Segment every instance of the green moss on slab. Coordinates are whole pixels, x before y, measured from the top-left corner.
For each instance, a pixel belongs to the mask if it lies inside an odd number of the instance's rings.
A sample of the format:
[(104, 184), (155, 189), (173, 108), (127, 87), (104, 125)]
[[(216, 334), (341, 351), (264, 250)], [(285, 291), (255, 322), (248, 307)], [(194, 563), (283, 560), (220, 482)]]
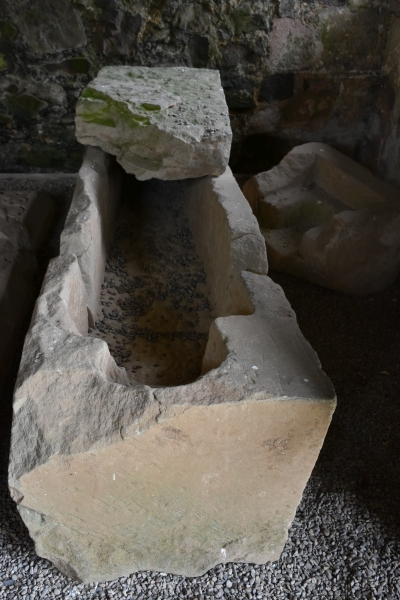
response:
[(7, 69), (7, 63), (3, 54), (0, 54), (0, 70), (3, 70)]
[(91, 123), (108, 127), (112, 127), (115, 128), (116, 124), (114, 120), (110, 118), (106, 117), (104, 117), (100, 114), (95, 114), (95, 113), (90, 115), (81, 115), (83, 119), (86, 123)]
[[(77, 106), (77, 115), (83, 119), (86, 123), (93, 123), (110, 127), (116, 127), (116, 120), (120, 120), (124, 122), (131, 128), (150, 125), (149, 119), (144, 115), (134, 113), (124, 102), (115, 100), (106, 94), (93, 88), (87, 87), (83, 92)], [(137, 110), (150, 111), (152, 112), (161, 110), (160, 105), (142, 104)]]
[(153, 104), (146, 103), (142, 103), (141, 106), (144, 110), (151, 111), (159, 111), (161, 110), (161, 106)]
[(110, 102), (110, 99), (108, 95), (93, 88), (88, 87), (81, 93), (81, 98), (88, 99), (101, 100), (105, 102)]

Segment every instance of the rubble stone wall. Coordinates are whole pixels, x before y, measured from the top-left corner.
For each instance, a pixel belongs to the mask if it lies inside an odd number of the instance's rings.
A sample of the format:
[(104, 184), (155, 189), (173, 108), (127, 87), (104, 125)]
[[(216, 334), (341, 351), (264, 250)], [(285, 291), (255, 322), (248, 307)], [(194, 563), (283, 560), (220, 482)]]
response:
[(256, 159), (263, 158), (266, 168), (278, 162), (294, 144), (317, 140), (332, 144), (373, 170), (390, 175), (382, 144), (393, 115), (393, 79), (383, 67), (389, 32), (400, 10), (399, 0), (90, 0), (0, 0), (0, 171), (53, 170), (79, 170), (84, 148), (75, 139), (74, 116), (77, 98), (84, 87), (104, 65), (126, 64), (152, 66), (181, 65), (219, 69), (230, 110), (234, 137), (231, 165), (235, 171), (254, 172)]

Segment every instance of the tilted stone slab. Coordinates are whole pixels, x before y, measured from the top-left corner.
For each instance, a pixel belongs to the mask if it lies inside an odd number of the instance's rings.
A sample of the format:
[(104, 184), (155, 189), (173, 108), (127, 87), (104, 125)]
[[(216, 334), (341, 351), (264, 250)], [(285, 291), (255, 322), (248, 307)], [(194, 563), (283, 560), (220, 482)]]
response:
[[(155, 388), (140, 384), (129, 386), (125, 370), (116, 365), (105, 342), (87, 335), (87, 292), (77, 257), (67, 253), (51, 261), (25, 343), (15, 394), (9, 477), (10, 489), (39, 554), (51, 560), (67, 575), (85, 581), (107, 580), (139, 570), (155, 570), (197, 576), (222, 561), (263, 562), (279, 558), (300, 497), (318, 455), (335, 406), (335, 393), (313, 350), (301, 334), (294, 315), (280, 287), (268, 279), (265, 247), (254, 217), (229, 170), (221, 177), (187, 183), (186, 204), (194, 238), (212, 289), (211, 301), (220, 315), (211, 326), (200, 378), (188, 385)], [(213, 216), (205, 241), (201, 214)]]
[(37, 268), (35, 252), (42, 242), (50, 227), (54, 212), (53, 201), (43, 194), (32, 191), (7, 191), (0, 193), (0, 340), (0, 389), (3, 384), (13, 356), (21, 323), (30, 300), (32, 290), (31, 283)]
[(270, 265), (275, 269), (298, 276), (323, 286), (351, 294), (367, 294), (382, 290), (396, 279), (400, 271), (400, 191), (375, 177), (366, 169), (344, 155), (324, 144), (308, 143), (294, 148), (277, 167), (256, 176), (245, 183), (243, 191), (258, 218), (262, 232), (265, 237)]
[(77, 104), (76, 117), (76, 137), (82, 144), (96, 146), (115, 156), (124, 169), (142, 181), (150, 178), (169, 179), (181, 179), (223, 174), (228, 163), (232, 138), (228, 110), (218, 71), (182, 67), (156, 68), (119, 66), (103, 68), (98, 75), (84, 90)]

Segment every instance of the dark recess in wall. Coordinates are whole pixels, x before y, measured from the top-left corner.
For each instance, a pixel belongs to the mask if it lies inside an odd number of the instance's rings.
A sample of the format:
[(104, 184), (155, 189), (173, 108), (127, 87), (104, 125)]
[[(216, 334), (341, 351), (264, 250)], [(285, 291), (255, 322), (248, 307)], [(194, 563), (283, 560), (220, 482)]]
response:
[(271, 102), (277, 100), (283, 100), (292, 97), (294, 93), (295, 81), (295, 73), (278, 73), (266, 77), (263, 79), (258, 97), (259, 102)]
[(234, 173), (253, 174), (268, 170), (277, 165), (292, 148), (302, 143), (301, 141), (296, 141), (279, 138), (268, 134), (256, 134), (245, 138), (242, 143), (240, 151), (237, 156), (232, 156), (230, 162), (230, 167)]

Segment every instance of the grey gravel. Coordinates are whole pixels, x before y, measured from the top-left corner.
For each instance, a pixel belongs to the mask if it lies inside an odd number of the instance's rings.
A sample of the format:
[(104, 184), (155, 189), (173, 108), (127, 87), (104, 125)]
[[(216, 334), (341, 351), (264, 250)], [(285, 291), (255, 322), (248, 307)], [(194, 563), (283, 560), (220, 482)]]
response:
[[(164, 573), (142, 572), (107, 583), (83, 585), (66, 578), (49, 562), (36, 556), (33, 545), (9, 495), (6, 482), (10, 424), (11, 390), (17, 367), (17, 360), (0, 400), (0, 599), (48, 600), (56, 598), (149, 600), (196, 598), (200, 600), (222, 598), (289, 600), (303, 599), (365, 600), (400, 600), (400, 451), (399, 436), (400, 412), (400, 280), (382, 293), (360, 298), (345, 296), (281, 274), (271, 273), (273, 279), (282, 285), (295, 311), (304, 334), (317, 351), (324, 367), (337, 389), (338, 407), (318, 461), (303, 496), (282, 555), (278, 561), (259, 566), (227, 563), (211, 570), (203, 576), (191, 579)], [(60, 209), (55, 231), (59, 227), (67, 198), (72, 196), (71, 181), (63, 184), (57, 181), (51, 195), (58, 194)], [(42, 251), (43, 267), (56, 247), (56, 234)]]

